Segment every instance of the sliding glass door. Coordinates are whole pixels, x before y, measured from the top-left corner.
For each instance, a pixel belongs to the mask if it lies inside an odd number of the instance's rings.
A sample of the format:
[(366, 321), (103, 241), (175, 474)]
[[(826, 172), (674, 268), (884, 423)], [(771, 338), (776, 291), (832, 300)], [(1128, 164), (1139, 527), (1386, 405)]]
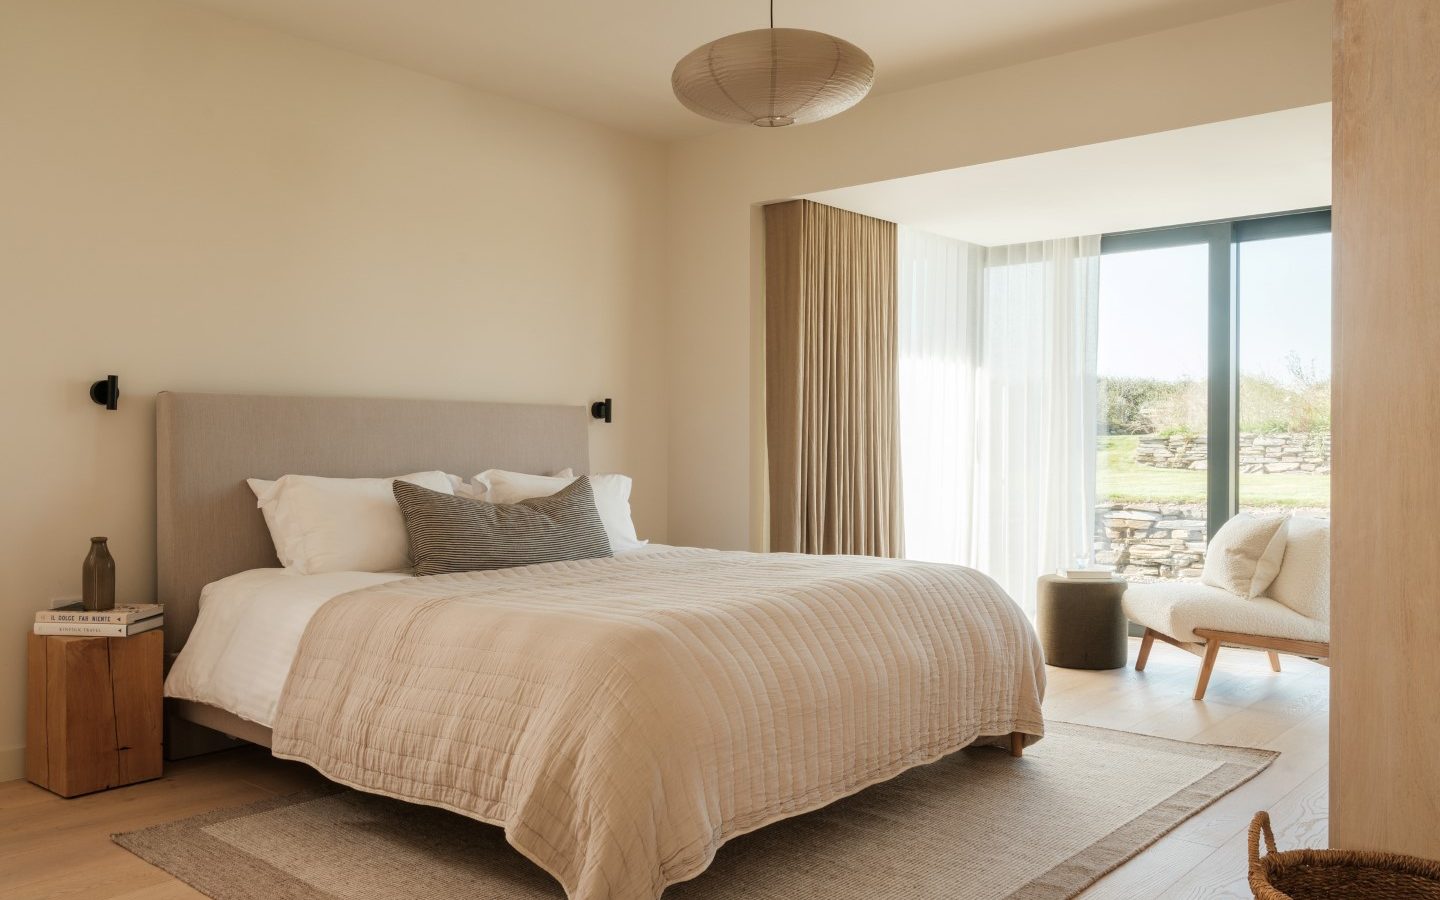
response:
[(1099, 408), (1096, 470), (1098, 563), (1116, 566), (1133, 577), (1170, 578), (1194, 574), (1207, 540), (1207, 483), (1205, 443), (1208, 420), (1208, 372), (1209, 249), (1204, 242), (1145, 247), (1102, 254), (1100, 269), (1097, 362)]
[(1096, 474), (1095, 561), (1116, 566), (1129, 579), (1143, 581), (1199, 578), (1209, 537), (1236, 512), (1325, 514), (1328, 509), (1330, 338), (1328, 210), (1104, 236), (1102, 244), (1098, 355), (1099, 436)]
[(1260, 515), (1289, 512), (1315, 517), (1329, 518), (1330, 476), (1331, 318), (1331, 249), (1329, 232), (1272, 237), (1242, 242), (1236, 248), (1236, 292), (1238, 312), (1238, 408), (1239, 430), (1237, 486), (1239, 511)]

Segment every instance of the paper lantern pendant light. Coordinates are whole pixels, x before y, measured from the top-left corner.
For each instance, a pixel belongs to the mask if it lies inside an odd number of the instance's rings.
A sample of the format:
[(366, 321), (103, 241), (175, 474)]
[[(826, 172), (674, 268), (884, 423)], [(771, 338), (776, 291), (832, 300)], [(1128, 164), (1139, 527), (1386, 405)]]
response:
[(770, 27), (730, 35), (703, 45), (680, 60), (672, 74), (672, 87), (678, 100), (691, 111), (718, 121), (774, 127), (818, 121), (845, 111), (865, 97), (873, 84), (874, 66), (870, 56), (854, 44), (817, 31), (773, 27), (773, 2)]

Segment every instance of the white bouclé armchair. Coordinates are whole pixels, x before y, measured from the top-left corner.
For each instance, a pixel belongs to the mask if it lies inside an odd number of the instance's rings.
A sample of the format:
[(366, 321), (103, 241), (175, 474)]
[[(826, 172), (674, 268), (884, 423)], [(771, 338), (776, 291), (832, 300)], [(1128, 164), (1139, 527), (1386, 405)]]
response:
[(1330, 567), (1329, 524), (1327, 520), (1293, 517), (1286, 522), (1280, 537), (1285, 544), (1278, 571), (1260, 596), (1247, 597), (1207, 583), (1177, 582), (1129, 585), (1122, 599), (1126, 616), (1145, 629), (1135, 669), (1143, 672), (1154, 641), (1158, 639), (1201, 656), (1202, 662), (1194, 697), (1203, 700), (1219, 649), (1225, 645), (1267, 650), (1273, 671), (1280, 671), (1279, 653), (1308, 657), (1328, 664), (1329, 650)]

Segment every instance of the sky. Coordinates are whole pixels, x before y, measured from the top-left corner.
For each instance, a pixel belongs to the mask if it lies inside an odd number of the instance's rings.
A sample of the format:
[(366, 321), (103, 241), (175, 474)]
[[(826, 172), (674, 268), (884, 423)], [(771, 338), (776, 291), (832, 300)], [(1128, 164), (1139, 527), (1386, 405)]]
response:
[[(1205, 244), (1103, 255), (1101, 262), (1099, 344), (1099, 375), (1164, 379), (1205, 378), (1207, 371), (1207, 249)], [(1330, 311), (1331, 280), (1330, 237), (1328, 233), (1241, 243), (1238, 256), (1239, 354), (1242, 374), (1262, 374), (1288, 381), (1287, 355), (1293, 353), (1317, 379), (1329, 379), (1331, 366)]]

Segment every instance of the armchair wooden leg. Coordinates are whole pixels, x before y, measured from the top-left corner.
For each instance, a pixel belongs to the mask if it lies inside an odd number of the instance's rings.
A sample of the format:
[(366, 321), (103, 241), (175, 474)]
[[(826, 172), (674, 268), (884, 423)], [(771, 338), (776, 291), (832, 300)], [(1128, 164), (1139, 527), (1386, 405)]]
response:
[(1019, 758), (1023, 756), (1024, 740), (1024, 734), (1020, 732), (1016, 731), (1009, 734), (1009, 753), (1011, 757)]
[(1272, 650), (1273, 651), (1267, 651), (1272, 671), (1277, 673), (1282, 671), (1280, 659), (1278, 653)]
[(1198, 701), (1204, 698), (1212, 672), (1221, 644), (1219, 638), (1209, 638), (1206, 642), (1194, 697)]
[(1143, 671), (1148, 661), (1148, 657), (1155, 641), (1155, 633), (1151, 629), (1147, 627), (1144, 632), (1140, 648), (1135, 665), (1136, 671)]

